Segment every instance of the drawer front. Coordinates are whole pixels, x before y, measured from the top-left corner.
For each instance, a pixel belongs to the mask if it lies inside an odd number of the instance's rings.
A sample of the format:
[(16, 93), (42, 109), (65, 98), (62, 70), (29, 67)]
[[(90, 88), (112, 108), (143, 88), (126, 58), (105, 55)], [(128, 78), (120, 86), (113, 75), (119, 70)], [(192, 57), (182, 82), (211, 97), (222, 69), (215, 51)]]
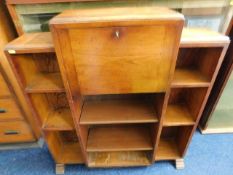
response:
[(0, 122), (0, 143), (8, 143), (25, 142), (30, 142), (35, 140), (35, 139), (28, 124), (26, 122), (22, 121), (16, 121), (14, 122)]
[(1, 88), (0, 93), (0, 97), (5, 96), (10, 96), (11, 94), (9, 89), (2, 75), (1, 74), (0, 72), (0, 90)]
[(162, 26), (146, 26), (112, 27), (95, 28), (85, 29), (73, 29), (69, 31), (69, 37), (71, 41), (71, 46), (73, 53), (75, 67), (76, 65), (77, 74), (82, 95), (83, 94), (105, 94), (128, 93), (162, 92), (166, 91), (168, 84), (171, 66), (173, 59), (173, 49), (175, 42), (174, 36), (176, 29), (172, 27), (169, 28), (161, 25)]
[(0, 121), (14, 120), (17, 119), (23, 119), (22, 113), (21, 112), (15, 101), (11, 98), (8, 98), (4, 99), (0, 99)]

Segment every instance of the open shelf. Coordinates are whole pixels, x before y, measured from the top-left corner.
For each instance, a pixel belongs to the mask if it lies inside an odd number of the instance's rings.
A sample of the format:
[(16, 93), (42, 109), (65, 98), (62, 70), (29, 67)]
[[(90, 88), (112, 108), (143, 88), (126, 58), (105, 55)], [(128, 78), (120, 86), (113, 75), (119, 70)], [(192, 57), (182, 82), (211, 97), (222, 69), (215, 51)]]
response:
[(8, 44), (7, 43), (6, 49), (10, 54), (13, 51), (14, 54), (31, 53), (36, 53), (55, 52), (54, 46), (53, 44), (52, 37), (50, 32), (41, 32), (39, 33), (32, 33), (24, 34), (18, 38)]
[(198, 116), (199, 116), (199, 112), (200, 110), (208, 88), (204, 87), (200, 87), (196, 88), (172, 88), (171, 91), (169, 98), (168, 104), (164, 118), (163, 126), (177, 126), (190, 125), (194, 125)]
[(13, 63), (18, 74), (21, 82), (21, 84), (24, 89), (26, 93), (46, 93), (59, 92), (63, 92), (65, 91), (63, 83), (61, 76), (59, 67), (55, 53), (35, 53), (33, 54), (17, 54), (11, 55), (12, 59), (12, 63)]
[(62, 149), (60, 153), (59, 159), (59, 163), (62, 163), (67, 164), (65, 163), (71, 164), (84, 163), (84, 161), (80, 147), (79, 142), (74, 142), (72, 143), (66, 143), (64, 144)]
[(178, 159), (182, 157), (179, 151), (176, 143), (174, 139), (161, 139), (159, 143), (158, 150), (156, 153), (155, 161), (156, 159), (156, 161), (163, 160), (173, 160)]
[[(13, 50), (17, 52), (15, 53), (28, 53), (49, 52), (55, 52), (54, 45), (52, 39), (51, 33), (49, 32), (38, 32), (36, 33), (26, 33), (10, 43), (6, 46), (6, 50)], [(229, 38), (214, 31), (206, 28), (184, 28), (182, 32), (181, 41), (180, 47), (182, 48), (206, 46), (210, 47), (217, 46), (221, 44), (226, 44), (224, 43), (229, 42)]]
[(38, 73), (32, 78), (31, 83), (30, 81), (25, 89), (25, 91), (28, 93), (39, 93), (48, 92), (46, 93), (53, 92), (63, 92), (65, 91), (64, 88), (60, 73)]
[(46, 130), (56, 130), (60, 131), (73, 130), (74, 128), (73, 120), (69, 106), (67, 98), (65, 93), (33, 93), (28, 95), (31, 95), (29, 96), (33, 106), (35, 106), (37, 110), (36, 111), (39, 117), (42, 124), (43, 129)]
[(209, 86), (216, 68), (218, 64), (219, 58), (222, 52), (223, 47), (212, 47), (208, 48), (202, 47), (197, 47), (193, 48), (180, 48), (177, 60), (176, 68), (171, 86), (174, 87), (207, 87)]
[(84, 161), (81, 150), (79, 142), (75, 131), (45, 131), (45, 135), (47, 142), (47, 143), (52, 154), (57, 163), (65, 164), (69, 164), (84, 163)]
[(74, 130), (74, 126), (70, 110), (69, 108), (60, 108), (62, 109), (52, 110), (50, 111), (46, 120), (44, 123), (43, 128), (45, 130)]
[(148, 150), (153, 150), (152, 140), (151, 138), (150, 131), (150, 127), (147, 125), (123, 125), (125, 126), (119, 125), (111, 125), (109, 126), (97, 126), (90, 128), (89, 133), (87, 144), (87, 152), (96, 152), (117, 151), (129, 151)]
[(80, 124), (106, 124), (127, 123), (151, 123), (156, 122), (158, 121), (156, 112), (153, 103), (140, 99), (107, 99), (103, 100), (87, 100), (84, 104), (82, 111), (80, 122)]
[(165, 126), (172, 126), (189, 125), (194, 125), (195, 123), (195, 122), (192, 116), (189, 111), (186, 107), (186, 104), (171, 104), (167, 106), (167, 108), (164, 119), (163, 124)]
[(189, 27), (187, 28), (183, 28), (181, 39), (180, 48), (197, 47), (215, 47), (223, 45), (229, 42), (229, 38), (228, 37), (210, 29), (206, 28), (193, 28)]
[[(52, 39), (51, 33), (49, 32), (38, 32), (36, 33), (26, 33), (10, 43), (6, 46), (6, 50), (13, 50), (17, 52), (15, 53), (28, 53), (49, 52), (55, 52), (54, 45)], [(217, 46), (229, 42), (229, 38), (214, 31), (206, 28), (184, 28), (182, 32), (180, 48), (197, 47), (202, 47), (200, 46), (210, 47)]]
[(151, 164), (150, 152), (146, 151), (125, 151), (123, 152), (94, 152), (88, 153), (88, 166), (91, 167), (120, 167), (139, 166), (147, 166)]
[(191, 132), (192, 134), (193, 126), (172, 126), (170, 127), (163, 127), (158, 147), (156, 151), (155, 158), (156, 161), (165, 160), (173, 160), (177, 159), (182, 158), (185, 150), (187, 146), (189, 139)]
[(172, 83), (172, 87), (208, 87), (210, 83), (208, 79), (205, 75), (198, 71), (194, 69), (190, 69), (180, 68), (179, 70), (179, 68), (175, 70), (174, 77)]

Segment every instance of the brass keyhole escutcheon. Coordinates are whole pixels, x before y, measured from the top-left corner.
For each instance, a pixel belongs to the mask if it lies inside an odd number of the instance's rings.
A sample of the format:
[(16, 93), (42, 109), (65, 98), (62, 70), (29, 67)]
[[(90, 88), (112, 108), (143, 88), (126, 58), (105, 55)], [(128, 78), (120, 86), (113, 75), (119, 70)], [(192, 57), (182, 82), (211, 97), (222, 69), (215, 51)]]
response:
[(120, 36), (120, 32), (117, 30), (115, 33), (116, 38), (118, 38), (119, 40)]

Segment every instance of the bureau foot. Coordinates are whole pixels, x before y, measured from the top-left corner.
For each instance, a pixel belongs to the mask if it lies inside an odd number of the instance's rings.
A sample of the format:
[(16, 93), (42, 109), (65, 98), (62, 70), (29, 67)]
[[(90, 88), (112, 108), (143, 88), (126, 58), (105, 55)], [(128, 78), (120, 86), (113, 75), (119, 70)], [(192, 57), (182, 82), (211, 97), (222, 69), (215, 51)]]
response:
[(179, 169), (184, 169), (185, 165), (184, 163), (184, 159), (176, 159), (175, 162), (176, 169), (181, 170)]
[(60, 175), (65, 173), (65, 165), (63, 164), (56, 164), (56, 170), (55, 170), (57, 175)]

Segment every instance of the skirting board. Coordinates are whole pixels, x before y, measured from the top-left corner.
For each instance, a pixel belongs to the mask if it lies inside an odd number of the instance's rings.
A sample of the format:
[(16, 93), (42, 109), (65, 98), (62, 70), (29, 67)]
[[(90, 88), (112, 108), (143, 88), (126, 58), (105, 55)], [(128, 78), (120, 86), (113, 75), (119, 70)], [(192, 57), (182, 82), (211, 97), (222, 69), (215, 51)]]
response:
[(41, 137), (37, 142), (22, 143), (12, 144), (0, 144), (0, 150), (9, 150), (22, 149), (37, 148), (42, 148), (44, 143), (44, 141)]
[(212, 128), (202, 129), (199, 125), (199, 129), (202, 135), (203, 134), (218, 134), (229, 133), (233, 133), (233, 128)]

